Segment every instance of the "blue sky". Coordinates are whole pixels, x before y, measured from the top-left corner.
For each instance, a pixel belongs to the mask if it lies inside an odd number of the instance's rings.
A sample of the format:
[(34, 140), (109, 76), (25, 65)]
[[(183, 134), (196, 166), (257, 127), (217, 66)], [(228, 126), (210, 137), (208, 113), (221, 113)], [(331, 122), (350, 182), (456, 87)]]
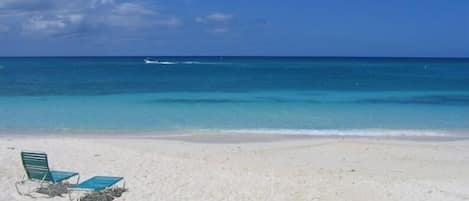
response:
[(209, 0), (161, 0), (155, 1), (143, 0), (139, 1), (121, 0), (0, 0), (0, 56), (18, 56), (121, 55), (230, 55), (265, 56), (269, 55), (300, 56), (385, 56), (450, 57), (469, 57), (469, 0), (429, 0), (425, 1), (413, 0), (379, 1), (373, 0), (323, 0), (319, 1), (311, 0), (287, 1), (283, 0), (231, 1)]

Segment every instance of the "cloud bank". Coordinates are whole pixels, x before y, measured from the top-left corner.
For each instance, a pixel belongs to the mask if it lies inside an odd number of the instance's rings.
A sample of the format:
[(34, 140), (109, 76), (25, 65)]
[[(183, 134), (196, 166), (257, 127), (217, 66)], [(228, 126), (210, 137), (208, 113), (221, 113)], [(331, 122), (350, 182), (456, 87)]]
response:
[(177, 27), (182, 24), (182, 20), (173, 16), (169, 17), (159, 12), (156, 6), (147, 2), (136, 2), (138, 1), (119, 2), (112, 0), (81, 0), (73, 1), (51, 0), (0, 0), (0, 33), (5, 32), (12, 31), (11, 27), (14, 27), (15, 31), (25, 35), (45, 36), (52, 35), (66, 35), (70, 33), (75, 33), (82, 34), (99, 32), (106, 29), (116, 29), (137, 30), (141, 28), (158, 27)]
[(195, 18), (195, 22), (208, 26), (208, 31), (215, 34), (228, 32), (230, 30), (231, 22), (233, 19), (233, 15), (219, 12), (217, 12), (204, 16), (200, 16)]
[[(185, 24), (184, 20), (164, 8), (161, 8), (152, 1), (110, 0), (4, 0), (0, 0), (0, 34), (11, 33), (19, 34), (19, 37), (35, 38), (68, 36), (88, 36), (92, 37), (100, 35), (113, 34), (117, 33), (122, 34), (131, 32), (143, 34), (149, 31), (180, 28)], [(187, 21), (209, 33), (218, 34), (229, 32), (232, 28), (232, 22), (234, 18), (232, 14), (220, 12), (215, 12), (195, 17), (193, 21)]]

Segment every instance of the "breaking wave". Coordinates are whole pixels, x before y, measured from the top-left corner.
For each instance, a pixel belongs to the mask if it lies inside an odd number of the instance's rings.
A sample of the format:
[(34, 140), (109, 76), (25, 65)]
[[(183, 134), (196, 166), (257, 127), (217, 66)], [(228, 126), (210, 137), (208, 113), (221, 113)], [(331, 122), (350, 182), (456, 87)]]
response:
[(395, 137), (402, 136), (443, 137), (454, 136), (453, 132), (441, 130), (409, 130), (387, 129), (346, 129), (342, 130), (338, 129), (228, 129), (226, 130), (220, 130), (219, 133), (234, 134), (269, 134), (292, 135), (300, 135), (323, 136), (366, 136), (370, 137), (379, 136), (384, 136)]

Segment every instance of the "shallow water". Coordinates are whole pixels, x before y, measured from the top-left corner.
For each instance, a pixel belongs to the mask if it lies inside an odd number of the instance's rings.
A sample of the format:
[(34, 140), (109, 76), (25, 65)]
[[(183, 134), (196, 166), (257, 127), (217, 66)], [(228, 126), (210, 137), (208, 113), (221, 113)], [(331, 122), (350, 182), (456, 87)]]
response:
[(348, 130), (463, 130), (469, 129), (469, 59), (401, 59), (379, 58), (304, 58), (192, 57), (164, 57), (158, 59), (175, 64), (144, 64), (143, 57), (97, 57), (93, 58), (0, 58), (0, 113), (0, 129), (6, 130), (25, 129), (66, 129), (97, 130), (102, 129), (155, 130), (202, 129), (222, 130), (265, 131), (276, 133), (281, 129), (286, 132), (313, 134), (325, 130), (341, 132)]

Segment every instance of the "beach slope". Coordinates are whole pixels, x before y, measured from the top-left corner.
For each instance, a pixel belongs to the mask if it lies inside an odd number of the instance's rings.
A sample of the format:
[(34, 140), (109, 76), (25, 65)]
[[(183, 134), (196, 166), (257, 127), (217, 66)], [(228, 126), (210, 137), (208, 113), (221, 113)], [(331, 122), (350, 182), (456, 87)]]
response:
[(0, 136), (0, 189), (0, 200), (22, 200), (52, 201), (69, 199), (59, 197), (51, 198), (41, 197), (34, 199), (18, 195), (13, 184), (24, 175), (20, 157), (20, 150), (39, 150), (47, 152), (52, 169), (80, 171), (82, 180), (95, 175), (125, 176), (129, 191), (116, 200), (212, 201), (229, 200), (238, 201), (288, 201), (313, 200), (334, 201), (344, 200), (353, 201), (377, 200), (384, 201), (414, 201), (418, 200), (435, 201), (469, 200), (469, 141), (424, 142), (391, 140), (290, 137), (249, 137), (241, 135), (236, 138), (221, 135), (201, 138), (192, 136), (163, 138), (151, 138), (68, 136)]

